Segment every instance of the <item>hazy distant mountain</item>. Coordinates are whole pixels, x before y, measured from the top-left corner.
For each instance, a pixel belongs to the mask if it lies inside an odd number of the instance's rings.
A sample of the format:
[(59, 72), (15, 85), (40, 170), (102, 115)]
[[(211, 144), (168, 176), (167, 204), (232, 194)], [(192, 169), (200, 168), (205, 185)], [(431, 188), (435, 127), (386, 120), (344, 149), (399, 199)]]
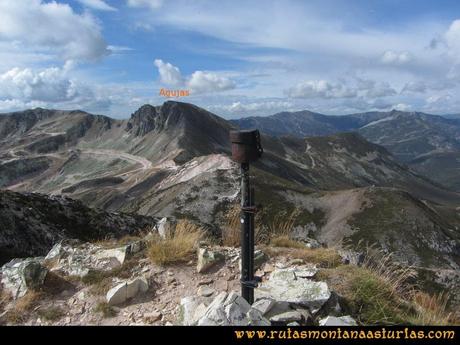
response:
[[(288, 113), (281, 113), (270, 116), (246, 118), (231, 122), (241, 128), (249, 128), (256, 127), (266, 133), (277, 136), (288, 135), (299, 137), (330, 134), (346, 131), (352, 131), (357, 132), (370, 141), (386, 148), (400, 161), (409, 164), (411, 168), (447, 187), (457, 190), (460, 183), (460, 176), (456, 173), (460, 167), (460, 161), (455, 160), (441, 166), (436, 165), (448, 162), (439, 158), (439, 154), (444, 157), (448, 154), (455, 155), (460, 149), (460, 118), (452, 118), (415, 112), (403, 112), (394, 110), (390, 112), (373, 112), (339, 116), (330, 116), (313, 113), (307, 111)], [(425, 162), (423, 166), (419, 165), (421, 161)], [(432, 159), (436, 163), (429, 163)], [(446, 173), (449, 177), (446, 181)]]

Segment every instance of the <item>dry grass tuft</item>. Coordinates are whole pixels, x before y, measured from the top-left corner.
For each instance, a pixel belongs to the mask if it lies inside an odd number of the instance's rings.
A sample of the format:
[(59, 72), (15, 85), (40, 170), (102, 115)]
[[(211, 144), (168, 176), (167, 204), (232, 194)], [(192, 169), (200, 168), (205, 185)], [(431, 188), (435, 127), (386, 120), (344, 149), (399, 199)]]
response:
[(186, 220), (180, 220), (177, 224), (174, 230), (164, 238), (158, 236), (148, 244), (147, 252), (150, 259), (153, 263), (160, 265), (174, 264), (175, 263), (186, 262), (193, 258), (194, 251), (199, 240), (203, 239), (204, 235), (204, 232), (202, 228), (191, 222)]
[(337, 252), (334, 248), (323, 248), (311, 249), (304, 246), (302, 248), (280, 247), (266, 246), (262, 248), (265, 253), (270, 256), (273, 257), (281, 256), (288, 257), (295, 259), (300, 259), (307, 263), (311, 263), (316, 264), (320, 267), (324, 267), (328, 268), (335, 267), (341, 264), (341, 258)]
[(148, 233), (142, 233), (138, 235), (126, 235), (120, 238), (116, 239), (107, 239), (95, 241), (94, 244), (101, 247), (108, 249), (110, 249), (124, 246), (142, 239)]
[(240, 207), (236, 205), (230, 209), (226, 216), (227, 220), (226, 224), (222, 228), (222, 245), (230, 247), (236, 247), (240, 246), (240, 229), (241, 225), (240, 220)]
[(94, 311), (98, 313), (102, 313), (103, 317), (106, 318), (115, 317), (117, 314), (116, 310), (106, 302), (99, 302), (96, 306), (94, 310)]
[(43, 293), (41, 292), (30, 290), (24, 296), (20, 298), (15, 302), (14, 307), (7, 312), (6, 318), (9, 323), (18, 324), (24, 322), (27, 317), (28, 313), (32, 311), (38, 304), (38, 303), (43, 296)]
[(65, 313), (61, 307), (56, 306), (46, 308), (40, 309), (37, 312), (40, 317), (47, 321), (56, 321), (62, 318), (65, 314)]
[(448, 325), (454, 322), (452, 313), (448, 311), (448, 303), (449, 299), (447, 293), (441, 293), (432, 296), (423, 292), (418, 291), (413, 293), (412, 301), (416, 307), (416, 315), (410, 318), (410, 322), (417, 325)]
[(274, 236), (270, 239), (270, 243), (269, 244), (274, 247), (293, 248), (297, 248), (299, 249), (306, 248), (305, 244), (302, 243), (291, 239), (286, 235), (277, 235), (279, 236)]
[(403, 267), (392, 260), (391, 255), (385, 255), (374, 250), (368, 250), (366, 257), (362, 266), (342, 265), (332, 269), (321, 270), (317, 275), (317, 279), (327, 281), (333, 290), (345, 298), (349, 305), (350, 311), (362, 324), (400, 324), (435, 325), (447, 325), (451, 323), (452, 314), (447, 311), (448, 297), (444, 294), (434, 296), (418, 291), (409, 283), (416, 276), (416, 271), (410, 267)]
[(278, 217), (270, 224), (268, 224), (268, 231), (270, 239), (277, 237), (290, 237), (292, 230), (297, 219), (301, 213), (299, 209), (295, 209), (286, 217)]

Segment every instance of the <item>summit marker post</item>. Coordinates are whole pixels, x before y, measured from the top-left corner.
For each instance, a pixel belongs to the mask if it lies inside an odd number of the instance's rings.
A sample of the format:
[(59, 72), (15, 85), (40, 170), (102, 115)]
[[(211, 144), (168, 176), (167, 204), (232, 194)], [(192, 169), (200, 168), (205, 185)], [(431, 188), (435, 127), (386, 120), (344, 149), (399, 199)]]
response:
[(240, 280), (242, 297), (251, 305), (254, 299), (254, 289), (257, 285), (258, 281), (254, 278), (254, 215), (257, 211), (255, 203), (254, 189), (250, 187), (249, 164), (254, 162), (262, 156), (263, 150), (260, 139), (260, 134), (258, 130), (244, 130), (240, 131), (230, 131), (230, 139), (232, 146), (232, 158), (235, 162), (240, 163), (241, 171), (241, 213), (240, 217), (241, 227), (241, 278)]

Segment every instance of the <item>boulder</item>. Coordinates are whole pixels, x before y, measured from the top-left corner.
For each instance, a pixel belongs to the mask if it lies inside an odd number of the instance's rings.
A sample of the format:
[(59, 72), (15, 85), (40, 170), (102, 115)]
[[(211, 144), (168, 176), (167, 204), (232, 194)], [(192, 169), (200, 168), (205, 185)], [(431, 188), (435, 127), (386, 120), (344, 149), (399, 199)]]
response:
[(212, 302), (208, 307), (202, 318), (198, 321), (197, 325), (240, 325), (238, 326), (253, 324), (268, 325), (269, 321), (264, 318), (259, 311), (251, 307), (246, 300), (234, 292), (227, 293), (222, 291)]
[(255, 326), (269, 326), (272, 324), (265, 318), (264, 318), (262, 313), (258, 310), (254, 308), (251, 308), (247, 313), (246, 315), (248, 320), (248, 325)]
[(14, 259), (4, 265), (1, 270), (2, 275), (2, 279), (1, 281), (5, 290), (10, 291), (14, 299), (20, 298), (26, 294), (29, 289), (37, 289), (43, 285), (48, 271), (42, 264), (43, 258), (29, 258), (25, 259)]
[(219, 251), (214, 249), (211, 249), (207, 247), (199, 247), (197, 253), (198, 257), (197, 268), (197, 273), (204, 273), (217, 264), (225, 260), (225, 255)]
[(262, 315), (266, 315), (276, 303), (276, 301), (272, 299), (268, 298), (262, 298), (256, 301), (252, 304), (252, 308), (255, 309), (259, 310), (262, 314)]
[(90, 271), (107, 271), (120, 266), (124, 263), (126, 259), (139, 252), (145, 248), (146, 244), (144, 240), (135, 241), (127, 245), (116, 248), (108, 249), (89, 243), (84, 243), (74, 240), (63, 240), (55, 245), (48, 253), (45, 259), (52, 267), (51, 270), (61, 272), (67, 275), (83, 277), (87, 275)]
[(212, 298), (199, 296), (190, 296), (181, 299), (180, 304), (180, 320), (183, 325), (196, 325), (199, 320), (203, 317), (207, 309), (208, 305), (212, 302)]
[(328, 287), (327, 283), (312, 281), (308, 279), (297, 278), (293, 270), (291, 269), (278, 269), (272, 272), (268, 280), (255, 289), (255, 299), (268, 298), (274, 299), (278, 302), (286, 302), (290, 304), (305, 307), (314, 312), (321, 308), (321, 306), (329, 300), (331, 294)]
[(356, 322), (352, 317), (347, 315), (347, 316), (336, 317), (334, 316), (327, 316), (327, 317), (320, 320), (319, 321), (319, 326), (357, 326)]
[(108, 291), (106, 295), (106, 299), (108, 304), (112, 306), (121, 304), (130, 299), (136, 296), (141, 293), (145, 293), (149, 287), (147, 279), (144, 277), (140, 277), (142, 278), (137, 278), (127, 281), (121, 283), (117, 285)]

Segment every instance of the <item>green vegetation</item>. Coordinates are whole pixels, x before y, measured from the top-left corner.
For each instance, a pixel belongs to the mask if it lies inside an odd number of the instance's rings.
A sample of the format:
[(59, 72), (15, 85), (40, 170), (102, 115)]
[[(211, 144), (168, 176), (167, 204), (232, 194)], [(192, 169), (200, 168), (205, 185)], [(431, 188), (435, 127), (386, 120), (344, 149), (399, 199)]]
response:
[(333, 268), (320, 270), (317, 275), (316, 279), (326, 281), (332, 290), (336, 291), (344, 300), (349, 313), (362, 323), (370, 325), (379, 324), (385, 324), (446, 325), (454, 322), (447, 308), (447, 295), (432, 296), (417, 290), (407, 282), (415, 275), (414, 269), (401, 267), (392, 261), (390, 255), (381, 257), (368, 257), (362, 266), (343, 265)]

